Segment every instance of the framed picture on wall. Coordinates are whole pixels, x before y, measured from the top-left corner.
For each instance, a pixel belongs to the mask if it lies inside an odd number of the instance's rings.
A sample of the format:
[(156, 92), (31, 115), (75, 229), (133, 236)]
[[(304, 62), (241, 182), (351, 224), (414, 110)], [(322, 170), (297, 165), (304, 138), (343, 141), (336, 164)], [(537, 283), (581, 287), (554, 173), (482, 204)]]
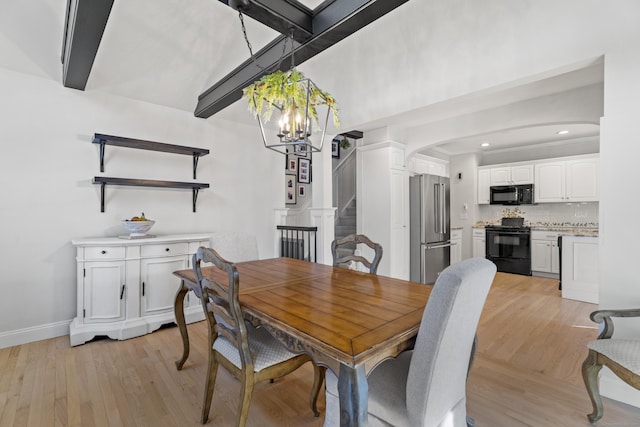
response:
[(286, 156), (287, 160), (287, 165), (286, 170), (289, 172), (296, 173), (297, 169), (297, 165), (298, 161), (297, 162), (297, 157), (293, 155), (288, 155)]
[(340, 141), (336, 139), (333, 139), (332, 142), (332, 157), (335, 158), (340, 158)]
[(301, 183), (307, 184), (311, 182), (311, 160), (304, 158), (298, 158), (298, 182)]
[(299, 145), (294, 145), (293, 150), (294, 154), (300, 157), (304, 157), (307, 158), (309, 154), (309, 151), (307, 145), (303, 144), (297, 144)]
[(285, 204), (296, 204), (297, 199), (296, 184), (296, 174), (285, 174)]
[(305, 197), (306, 195), (306, 187), (303, 185), (298, 185), (298, 197)]

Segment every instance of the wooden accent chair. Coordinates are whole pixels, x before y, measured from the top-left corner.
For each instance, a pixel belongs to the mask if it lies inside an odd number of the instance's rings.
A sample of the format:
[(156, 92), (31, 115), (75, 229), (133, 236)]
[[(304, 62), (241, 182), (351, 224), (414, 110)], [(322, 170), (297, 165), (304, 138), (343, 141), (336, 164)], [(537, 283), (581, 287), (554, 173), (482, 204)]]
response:
[[(263, 327), (255, 327), (245, 321), (239, 301), (239, 275), (234, 264), (225, 260), (212, 249), (200, 247), (193, 257), (193, 268), (201, 291), (203, 306), (209, 326), (209, 346), (208, 369), (204, 395), (201, 423), (207, 423), (219, 363), (241, 382), (241, 393), (237, 416), (236, 427), (245, 426), (253, 390), (255, 383), (280, 377), (290, 373), (312, 359), (306, 354), (294, 354), (288, 350)], [(228, 286), (204, 278), (201, 269), (202, 262), (209, 263), (228, 274)], [(323, 370), (314, 364), (315, 377), (310, 399), (311, 406), (315, 416), (319, 416), (317, 405), (317, 398), (323, 381)]]
[[(368, 374), (368, 421), (370, 426), (387, 426), (406, 427), (419, 426), (442, 427), (461, 427), (473, 423), (466, 415), (466, 382), (469, 366), (469, 360), (479, 319), (489, 290), (496, 272), (496, 265), (485, 259), (476, 258), (463, 261), (447, 268), (439, 275), (424, 311), (414, 349), (400, 353), (397, 358), (383, 361)], [(327, 373), (325, 427), (339, 426), (339, 407), (336, 375)]]
[[(372, 242), (367, 236), (358, 234), (352, 234), (342, 239), (337, 239), (332, 242), (331, 248), (333, 259), (333, 265), (336, 266), (349, 268), (352, 262), (359, 262), (366, 266), (371, 274), (376, 274), (378, 266), (382, 257), (383, 249), (380, 244)], [(346, 247), (350, 248), (357, 247), (358, 244), (364, 244), (375, 251), (374, 259), (371, 262), (364, 257), (359, 255), (338, 256), (339, 249)]]
[(594, 426), (603, 415), (603, 408), (602, 401), (599, 391), (599, 384), (598, 375), (603, 365), (607, 367), (626, 383), (640, 390), (640, 340), (636, 340), (613, 338), (614, 328), (613, 317), (640, 317), (640, 309), (623, 309), (621, 310), (600, 310), (592, 312), (590, 316), (591, 320), (600, 324), (604, 323), (603, 328), (597, 339), (588, 343), (589, 353), (582, 366), (582, 374), (585, 385), (593, 406), (593, 412), (586, 416)]

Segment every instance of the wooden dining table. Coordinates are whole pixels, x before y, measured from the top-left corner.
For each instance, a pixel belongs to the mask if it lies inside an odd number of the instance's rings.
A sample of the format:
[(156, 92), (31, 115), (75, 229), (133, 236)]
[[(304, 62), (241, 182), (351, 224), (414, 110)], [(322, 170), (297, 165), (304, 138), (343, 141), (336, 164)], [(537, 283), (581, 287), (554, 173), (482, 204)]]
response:
[[(240, 280), (240, 304), (248, 321), (267, 328), (277, 339), (293, 352), (306, 352), (317, 363), (331, 369), (338, 377), (341, 426), (366, 426), (368, 391), (366, 374), (384, 359), (397, 356), (400, 352), (412, 346), (432, 287), (418, 283), (288, 258), (275, 258), (236, 263)], [(175, 315), (183, 340), (183, 355), (176, 365), (180, 370), (189, 355), (189, 342), (184, 316), (184, 296), (190, 290), (200, 292), (192, 269), (173, 272), (182, 280), (175, 301)], [(214, 267), (203, 267), (203, 275), (224, 285), (228, 283), (226, 274)]]

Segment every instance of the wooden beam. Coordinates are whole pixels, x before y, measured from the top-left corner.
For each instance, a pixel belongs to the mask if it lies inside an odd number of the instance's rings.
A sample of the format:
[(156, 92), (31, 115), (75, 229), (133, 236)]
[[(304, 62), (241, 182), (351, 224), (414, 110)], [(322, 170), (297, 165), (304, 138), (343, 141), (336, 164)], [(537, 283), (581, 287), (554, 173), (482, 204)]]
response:
[[(306, 41), (299, 38), (294, 41), (294, 64), (300, 64), (318, 54), (408, 1), (409, 0), (337, 0), (331, 3), (326, 2), (313, 11), (312, 23), (313, 33)], [(255, 62), (250, 59), (246, 61), (199, 96), (194, 115), (203, 118), (208, 118), (240, 99), (242, 95), (242, 89), (265, 75), (278, 69), (287, 70), (290, 61), (281, 61), (282, 45), (286, 40), (286, 35), (278, 37), (254, 55)], [(268, 10), (276, 9), (263, 7), (258, 17), (263, 24), (272, 26), (270, 16), (274, 20), (283, 20), (282, 16), (269, 15)], [(261, 0), (247, 0), (239, 3), (249, 3), (253, 8)], [(293, 0), (274, 0), (269, 4), (284, 3), (293, 3)], [(228, 5), (229, 0), (219, 0)]]
[(107, 23), (114, 0), (67, 0), (67, 14), (65, 20), (65, 31), (63, 42), (61, 59), (63, 64), (63, 86), (83, 90), (86, 86), (97, 51)]

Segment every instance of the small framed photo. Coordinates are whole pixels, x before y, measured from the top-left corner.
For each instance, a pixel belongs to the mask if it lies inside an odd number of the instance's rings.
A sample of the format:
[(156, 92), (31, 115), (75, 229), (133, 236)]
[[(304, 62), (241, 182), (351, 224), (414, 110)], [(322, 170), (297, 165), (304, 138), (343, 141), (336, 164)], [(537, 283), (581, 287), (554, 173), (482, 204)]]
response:
[(307, 184), (311, 182), (311, 161), (308, 159), (302, 157), (298, 159), (298, 182), (300, 183)]
[(340, 158), (340, 141), (336, 139), (333, 139), (332, 142), (332, 157), (335, 158)]
[(288, 155), (286, 156), (287, 160), (287, 165), (286, 170), (289, 172), (295, 173), (297, 172), (297, 168), (298, 160), (296, 156), (292, 155)]
[(302, 185), (298, 185), (298, 197), (305, 197), (306, 195), (306, 186)]
[(296, 174), (285, 174), (285, 204), (296, 204), (297, 200), (296, 181)]
[(300, 157), (308, 157), (309, 151), (309, 150), (306, 144), (299, 144), (294, 146), (294, 154)]

